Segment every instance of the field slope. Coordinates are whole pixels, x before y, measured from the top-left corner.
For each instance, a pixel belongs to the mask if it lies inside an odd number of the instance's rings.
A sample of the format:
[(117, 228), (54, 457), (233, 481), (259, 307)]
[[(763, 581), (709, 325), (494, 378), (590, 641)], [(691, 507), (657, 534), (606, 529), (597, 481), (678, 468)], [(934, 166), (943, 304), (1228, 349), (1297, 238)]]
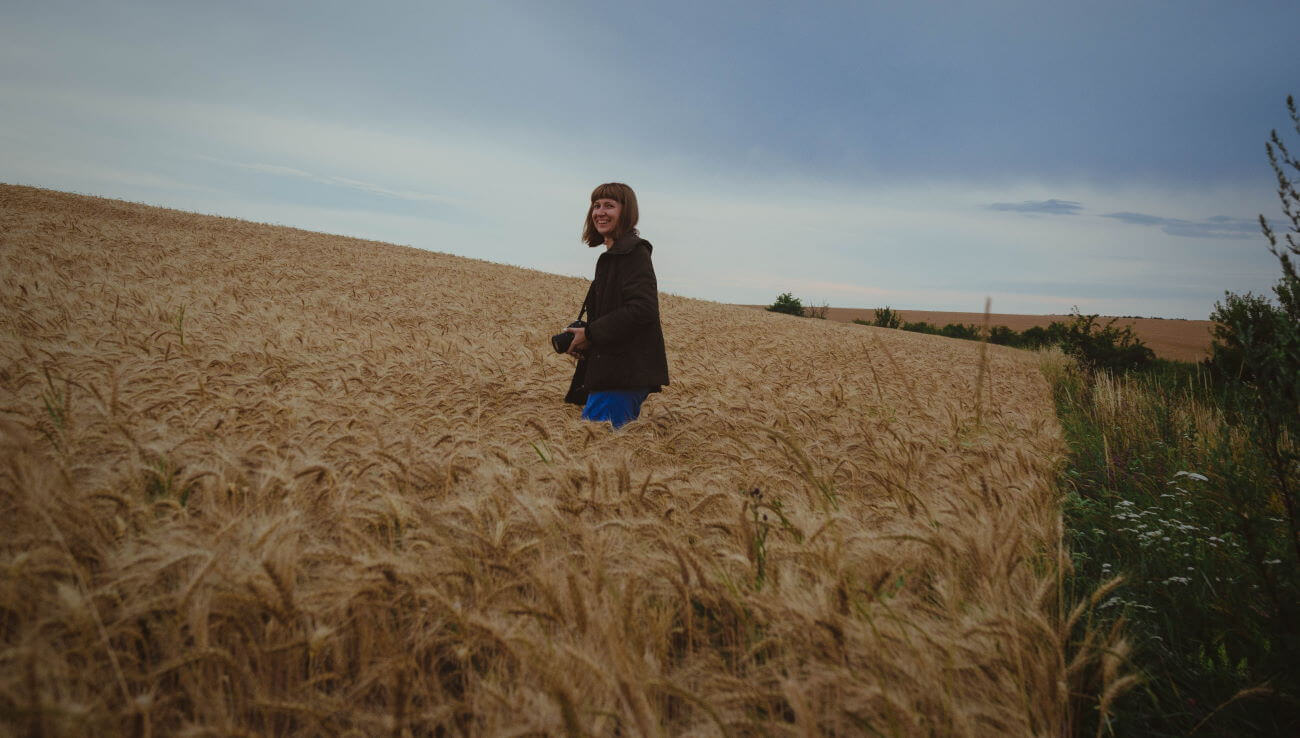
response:
[(28, 188), (0, 185), (0, 735), (313, 735), (696, 734), (1059, 735), (1068, 699), (1057, 603), (1059, 511), (1051, 480), (1063, 449), (1047, 389), (1030, 355), (971, 342), (784, 316), (666, 295), (660, 300), (673, 380), (622, 433), (583, 423), (561, 402), (572, 360), (552, 353), (546, 339), (573, 315), (586, 282), (434, 252)]

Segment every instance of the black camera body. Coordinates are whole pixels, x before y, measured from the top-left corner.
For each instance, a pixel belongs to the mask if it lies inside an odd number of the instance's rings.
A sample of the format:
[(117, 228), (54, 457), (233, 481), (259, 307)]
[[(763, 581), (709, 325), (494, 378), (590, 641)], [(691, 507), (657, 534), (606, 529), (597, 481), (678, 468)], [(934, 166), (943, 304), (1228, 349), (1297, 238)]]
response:
[[(550, 340), (554, 350), (558, 353), (566, 353), (569, 349), (575, 337), (573, 333), (566, 331), (552, 336)], [(570, 328), (585, 328), (588, 324), (582, 320), (576, 320), (567, 327)]]

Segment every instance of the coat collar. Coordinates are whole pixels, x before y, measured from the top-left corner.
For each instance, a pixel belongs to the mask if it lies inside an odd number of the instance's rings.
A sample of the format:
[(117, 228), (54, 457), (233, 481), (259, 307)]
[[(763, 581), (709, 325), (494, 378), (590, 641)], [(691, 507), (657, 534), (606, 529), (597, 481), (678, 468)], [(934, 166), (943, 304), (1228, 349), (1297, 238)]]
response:
[(621, 255), (629, 253), (639, 244), (644, 244), (651, 252), (653, 249), (652, 245), (633, 231), (624, 235), (615, 241), (615, 242), (605, 253), (617, 255)]

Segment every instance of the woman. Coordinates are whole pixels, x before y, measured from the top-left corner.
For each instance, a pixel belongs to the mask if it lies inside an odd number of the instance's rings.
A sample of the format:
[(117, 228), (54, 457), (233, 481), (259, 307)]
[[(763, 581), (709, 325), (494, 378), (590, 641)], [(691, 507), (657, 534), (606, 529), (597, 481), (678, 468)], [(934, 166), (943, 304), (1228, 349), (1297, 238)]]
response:
[(657, 283), (651, 260), (652, 245), (640, 237), (636, 229), (639, 216), (635, 192), (623, 183), (606, 183), (593, 190), (582, 237), (589, 247), (604, 245), (606, 250), (599, 256), (585, 303), (588, 326), (566, 329), (575, 335), (568, 352), (579, 359), (565, 402), (583, 405), (582, 419), (610, 423), (615, 429), (638, 417), (643, 400), (669, 383), (665, 345), (659, 318)]

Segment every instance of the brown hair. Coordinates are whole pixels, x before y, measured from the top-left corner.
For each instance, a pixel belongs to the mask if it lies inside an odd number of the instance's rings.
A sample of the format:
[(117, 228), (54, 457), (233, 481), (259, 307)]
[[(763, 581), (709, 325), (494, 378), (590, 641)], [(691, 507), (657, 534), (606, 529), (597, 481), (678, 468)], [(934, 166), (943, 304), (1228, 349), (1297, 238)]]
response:
[[(597, 186), (591, 193), (591, 203), (594, 204), (596, 200), (606, 198), (615, 200), (622, 207), (619, 220), (611, 234), (615, 240), (629, 233), (635, 233), (639, 217), (636, 195), (629, 185), (619, 183), (607, 183)], [(605, 243), (605, 237), (597, 231), (592, 220), (592, 208), (589, 204), (581, 239), (591, 248)]]

